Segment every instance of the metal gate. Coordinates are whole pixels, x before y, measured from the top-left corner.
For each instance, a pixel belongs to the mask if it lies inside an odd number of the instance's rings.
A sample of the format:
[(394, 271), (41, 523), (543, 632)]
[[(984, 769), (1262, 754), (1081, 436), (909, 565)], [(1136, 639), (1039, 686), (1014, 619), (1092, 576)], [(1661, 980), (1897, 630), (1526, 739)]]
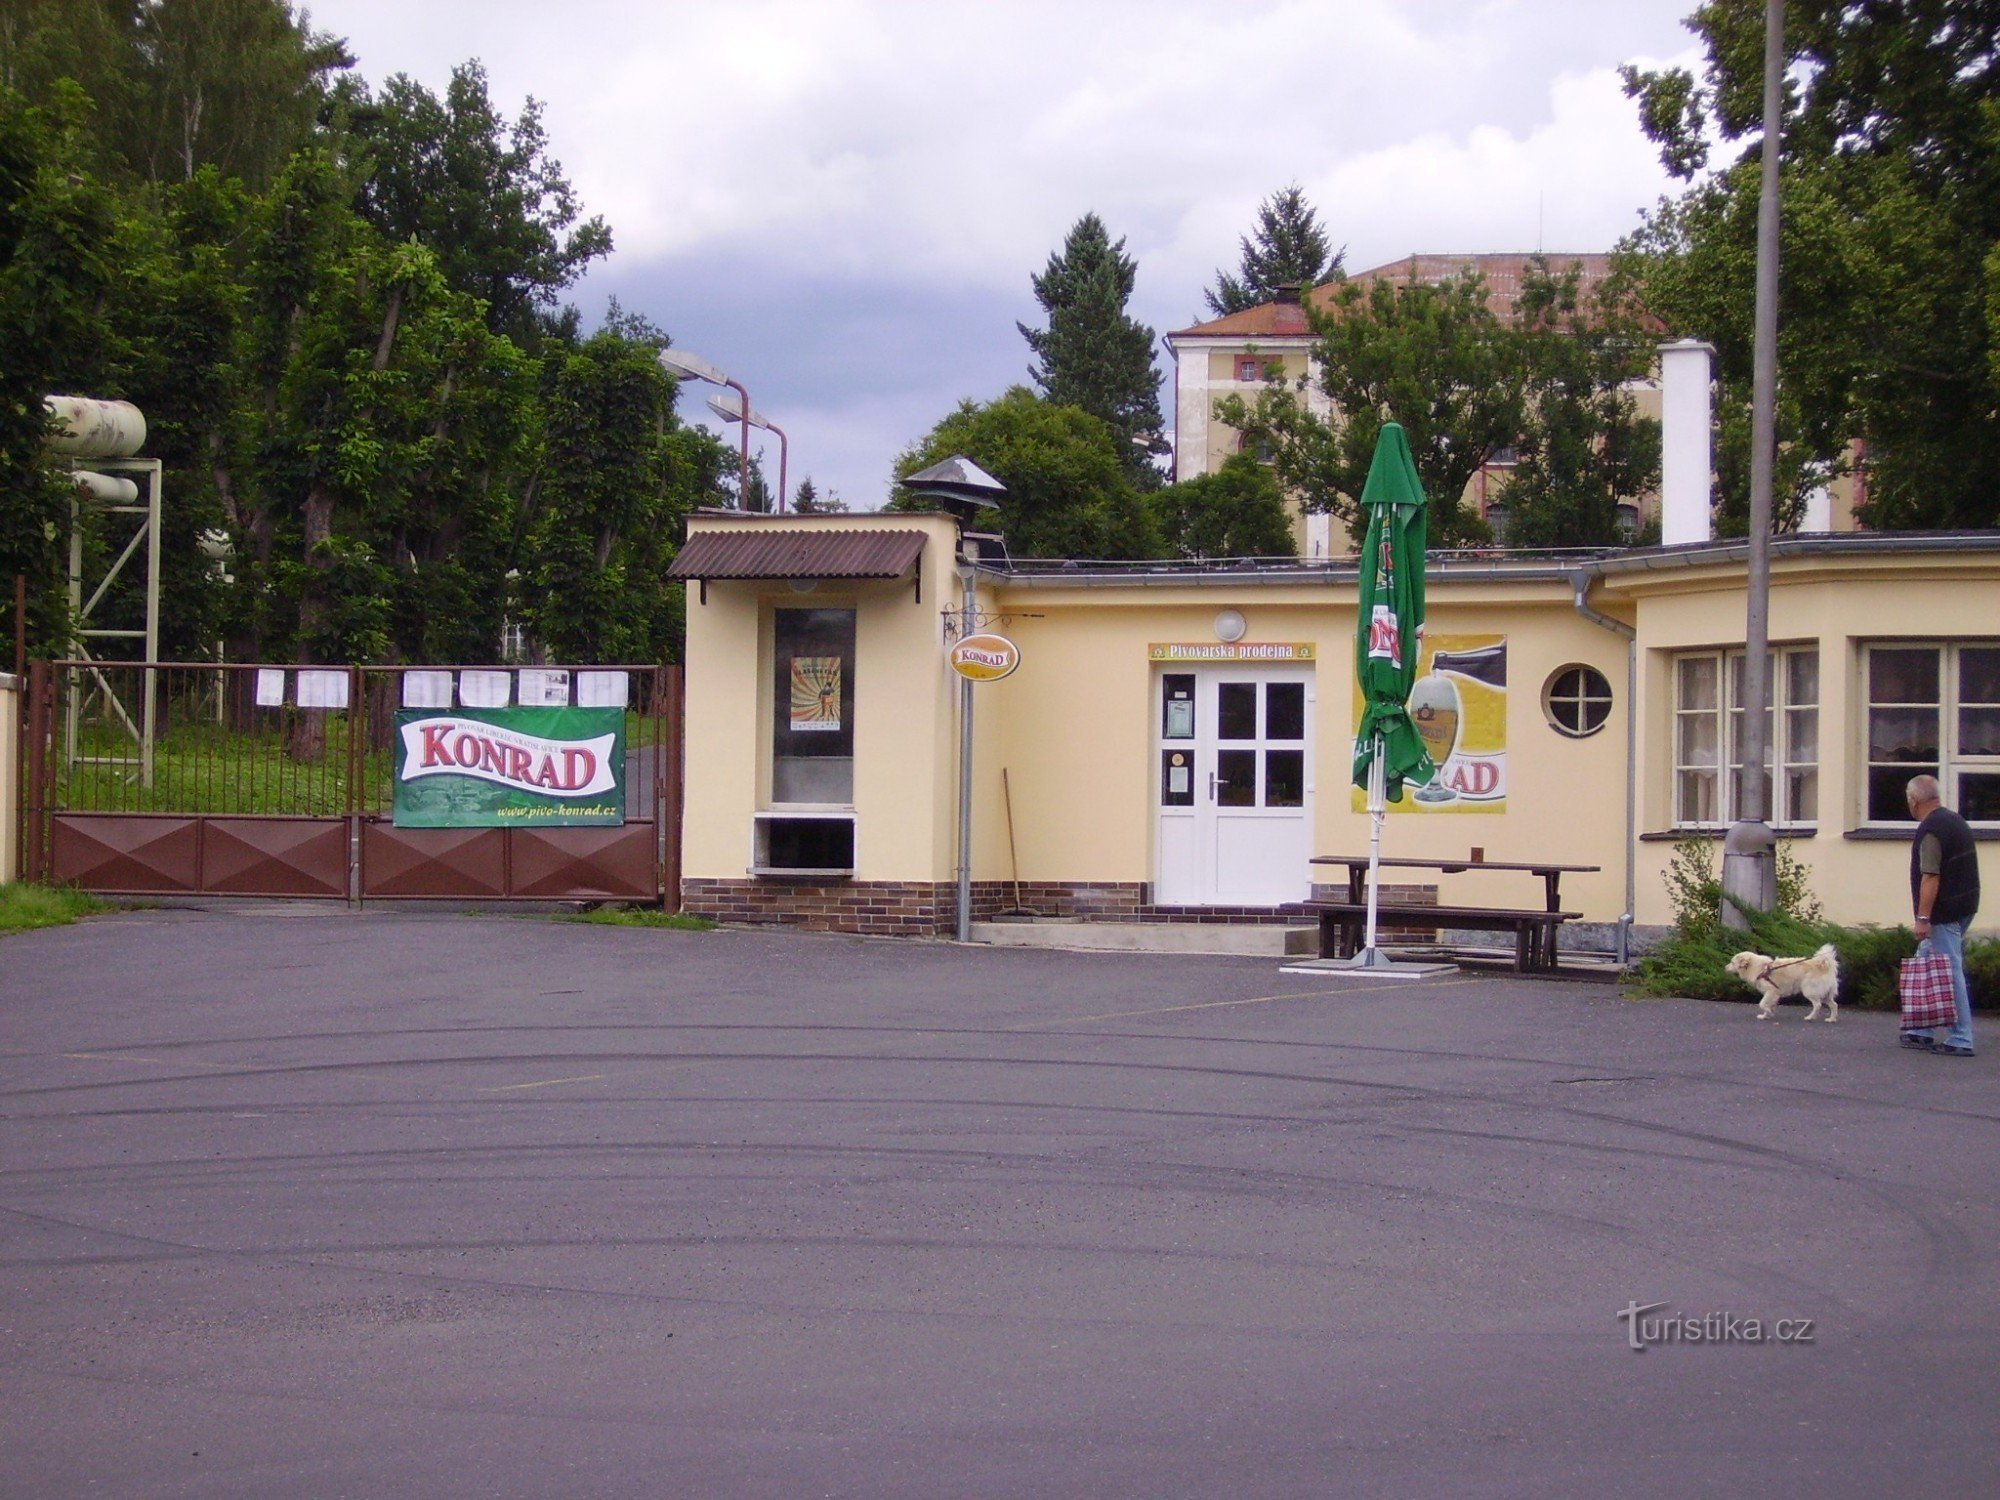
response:
[[(106, 894), (191, 894), (346, 899), (613, 900), (678, 905), (682, 771), (681, 671), (676, 667), (501, 668), (489, 667), (322, 667), (57, 661), (30, 664), (22, 864), (29, 878)], [(467, 706), (525, 693), (522, 676), (532, 672), (537, 705), (592, 677), (600, 699), (621, 681), (628, 697), (625, 822), (594, 827), (396, 828), (392, 820), (394, 715), (417, 673)]]

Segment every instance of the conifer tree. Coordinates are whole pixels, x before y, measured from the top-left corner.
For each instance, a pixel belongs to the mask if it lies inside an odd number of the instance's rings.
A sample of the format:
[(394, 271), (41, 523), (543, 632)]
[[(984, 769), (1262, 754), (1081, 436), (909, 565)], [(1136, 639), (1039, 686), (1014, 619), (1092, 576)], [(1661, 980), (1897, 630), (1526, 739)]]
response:
[(1221, 316), (1274, 300), (1281, 285), (1310, 285), (1341, 277), (1345, 247), (1333, 252), (1314, 211), (1295, 182), (1265, 199), (1260, 206), (1255, 237), (1241, 238), (1240, 276), (1218, 269), (1215, 288), (1204, 293), (1212, 313)]
[(1032, 278), (1035, 295), (1049, 317), (1046, 330), (1016, 324), (1038, 359), (1029, 372), (1044, 397), (1055, 405), (1076, 407), (1104, 422), (1116, 435), (1127, 476), (1143, 490), (1157, 489), (1163, 480), (1151, 458), (1168, 450), (1160, 435), (1163, 424), (1158, 398), (1159, 375), (1153, 364), (1154, 330), (1130, 317), (1125, 308), (1133, 289), (1136, 265), (1124, 252), (1124, 239), (1113, 242), (1095, 212), (1085, 214), (1071, 229), (1060, 252), (1052, 255), (1043, 274)]

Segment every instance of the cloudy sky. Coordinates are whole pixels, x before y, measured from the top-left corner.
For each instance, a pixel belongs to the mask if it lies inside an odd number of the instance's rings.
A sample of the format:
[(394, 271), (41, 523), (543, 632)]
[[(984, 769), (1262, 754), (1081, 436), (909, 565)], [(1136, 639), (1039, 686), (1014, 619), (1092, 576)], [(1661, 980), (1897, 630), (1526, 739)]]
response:
[[(1607, 250), (1669, 186), (1616, 79), (1621, 62), (1697, 61), (1682, 19), (1695, 0), (645, 0), (310, 0), (312, 24), (346, 37), (371, 83), (402, 72), (440, 91), (454, 65), (475, 56), (487, 66), (495, 103), (510, 116), (530, 94), (543, 102), (553, 149), (587, 207), (611, 223), (617, 248), (574, 293), (592, 326), (612, 295), (739, 380), (789, 438), (791, 486), (807, 475), (862, 510), (885, 499), (892, 459), (963, 397), (986, 400), (1028, 377), (1017, 321), (1040, 322), (1029, 282), (1080, 215), (1095, 209), (1139, 265), (1131, 311), (1161, 334), (1201, 320), (1217, 267), (1234, 267), (1261, 198), (1296, 180), (1355, 271), (1414, 251)], [(707, 415), (699, 387), (682, 396), (683, 415)]]

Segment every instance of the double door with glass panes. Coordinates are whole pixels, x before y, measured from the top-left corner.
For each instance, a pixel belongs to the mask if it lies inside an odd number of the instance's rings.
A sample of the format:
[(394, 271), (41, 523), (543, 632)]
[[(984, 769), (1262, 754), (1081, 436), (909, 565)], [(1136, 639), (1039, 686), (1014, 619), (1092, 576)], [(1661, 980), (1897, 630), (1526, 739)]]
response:
[(1297, 668), (1231, 668), (1160, 672), (1155, 697), (1154, 800), (1157, 818), (1155, 902), (1162, 905), (1267, 906), (1302, 900), (1309, 894), (1312, 676)]

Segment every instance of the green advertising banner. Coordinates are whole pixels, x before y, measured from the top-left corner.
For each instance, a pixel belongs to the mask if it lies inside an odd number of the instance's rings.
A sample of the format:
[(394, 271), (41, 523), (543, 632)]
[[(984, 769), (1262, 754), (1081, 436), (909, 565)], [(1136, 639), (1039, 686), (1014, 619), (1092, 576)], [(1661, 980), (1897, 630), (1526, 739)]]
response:
[(397, 714), (393, 824), (400, 828), (615, 825), (625, 821), (624, 712), (616, 708), (512, 708), (402, 711)]

